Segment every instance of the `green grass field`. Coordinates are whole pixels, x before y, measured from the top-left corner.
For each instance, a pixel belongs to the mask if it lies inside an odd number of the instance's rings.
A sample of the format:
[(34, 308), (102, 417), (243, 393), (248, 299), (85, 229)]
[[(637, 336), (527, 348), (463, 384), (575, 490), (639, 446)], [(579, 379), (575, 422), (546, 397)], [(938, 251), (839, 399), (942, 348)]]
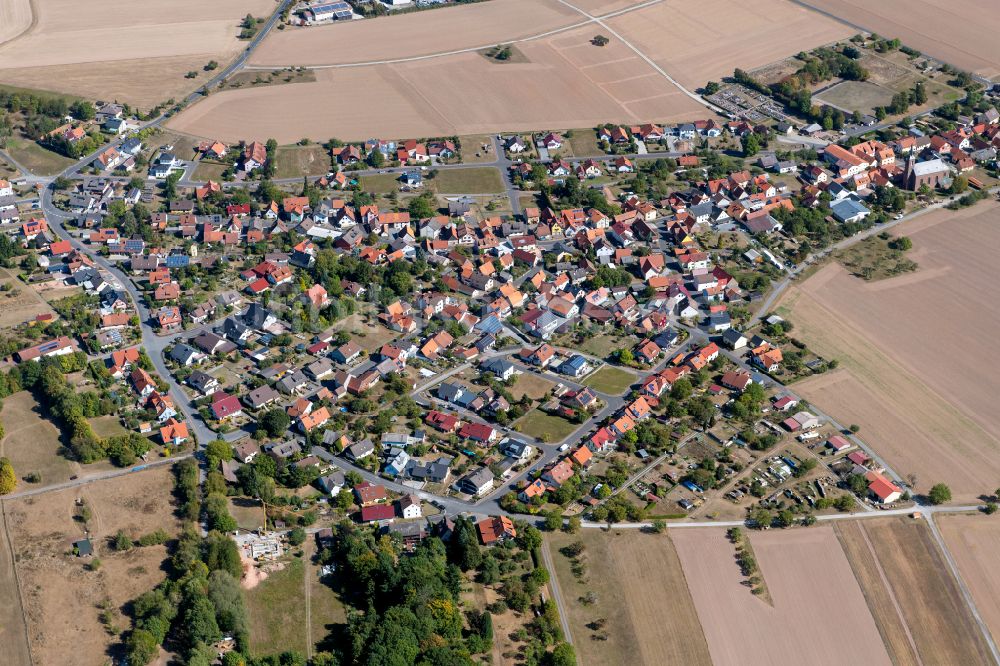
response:
[(588, 376), (582, 383), (592, 388), (597, 391), (610, 395), (619, 395), (625, 392), (636, 380), (635, 375), (624, 370), (614, 367), (606, 366)]
[(598, 145), (598, 140), (595, 132), (593, 128), (572, 129), (572, 136), (568, 139), (573, 155), (577, 157), (587, 157), (605, 155)]
[(8, 140), (7, 151), (13, 159), (36, 175), (50, 176), (59, 173), (74, 163), (73, 160), (46, 149), (31, 140), (18, 138)]
[(104, 416), (95, 418), (89, 420), (93, 430), (100, 437), (104, 438), (123, 435), (128, 432), (116, 416)]
[(227, 169), (229, 165), (218, 162), (210, 161), (199, 161), (193, 176), (193, 180), (200, 181), (206, 181), (211, 180), (217, 182), (222, 182), (222, 175)]
[(574, 431), (577, 425), (563, 418), (546, 414), (536, 409), (531, 411), (515, 423), (516, 430), (532, 437), (548, 442), (557, 442), (563, 440)]
[(250, 647), (254, 654), (266, 655), (292, 649), (304, 655), (306, 650), (304, 572), (304, 562), (294, 557), (286, 561), (283, 570), (270, 572), (267, 578), (254, 588), (243, 592), (250, 620)]
[[(398, 179), (400, 174), (391, 173), (387, 174), (368, 175), (360, 177), (361, 190), (377, 194), (386, 194), (398, 190), (401, 184)], [(346, 174), (350, 177), (350, 171)]]
[(481, 167), (446, 170), (440, 170), (435, 178), (428, 181), (426, 185), (443, 194), (461, 194), (498, 193), (504, 190), (499, 171), (491, 167)]

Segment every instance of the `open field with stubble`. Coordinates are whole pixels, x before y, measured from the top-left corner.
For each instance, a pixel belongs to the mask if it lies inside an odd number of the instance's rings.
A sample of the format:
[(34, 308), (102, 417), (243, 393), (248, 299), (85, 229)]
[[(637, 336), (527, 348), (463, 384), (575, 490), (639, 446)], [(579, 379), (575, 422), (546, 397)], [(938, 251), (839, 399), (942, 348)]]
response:
[(692, 89), (705, 85), (707, 81), (731, 75), (736, 67), (751, 70), (812, 48), (851, 36), (855, 31), (838, 22), (784, 0), (771, 0), (750, 4), (731, 3), (726, 0), (684, 1), (677, 3), (658, 3), (608, 20), (608, 24), (686, 87)]
[(896, 228), (896, 234), (910, 236), (915, 248), (905, 255), (919, 265), (917, 272), (871, 283), (851, 276), (840, 265), (829, 264), (787, 293), (779, 308), (797, 326), (795, 335), (822, 356), (840, 360), (839, 370), (798, 383), (795, 390), (841, 421), (861, 425), (861, 434), (900, 475), (916, 475), (916, 491), (924, 492), (937, 481), (950, 484), (957, 501), (969, 501), (994, 488), (1000, 475), (1000, 421), (992, 398), (1000, 389), (1000, 376), (995, 372), (997, 356), (991, 337), (971, 332), (995, 330), (1000, 324), (1000, 308), (968, 285), (994, 281), (1000, 274), (993, 249), (1000, 243), (1000, 205), (991, 202), (961, 211), (934, 211)]
[[(620, 663), (624, 655), (630, 655), (629, 662), (641, 664), (686, 664), (691, 666), (710, 665), (712, 660), (672, 539), (666, 535), (645, 534), (636, 530), (610, 531), (588, 529), (576, 534), (554, 533), (546, 538), (561, 591), (567, 605), (570, 628), (581, 663), (592, 664)], [(579, 557), (587, 571), (579, 580), (572, 574), (572, 561), (559, 549), (578, 541), (584, 543), (584, 551)], [(605, 625), (597, 631), (586, 626), (601, 618), (606, 620)], [(582, 601), (590, 591), (597, 596), (593, 605)], [(607, 640), (595, 640), (594, 635), (607, 636)]]
[(976, 606), (994, 639), (1000, 636), (1000, 574), (996, 566), (996, 556), (1000, 549), (1000, 520), (979, 514), (936, 515), (935, 520), (949, 550), (956, 562), (961, 576), (970, 590)]
[(995, 38), (1000, 29), (1000, 13), (992, 0), (959, 0), (945, 3), (941, 0), (881, 0), (877, 3), (860, 0), (805, 0), (807, 4), (867, 30), (889, 38), (899, 38), (904, 44), (963, 69), (970, 70), (992, 79), (1000, 74), (1000, 42)]
[[(33, 660), (37, 664), (102, 664), (109, 660), (109, 648), (120, 640), (106, 631), (99, 619), (103, 602), (113, 609), (114, 623), (120, 630), (128, 625), (120, 610), (123, 604), (158, 584), (166, 576), (161, 566), (168, 553), (165, 546), (151, 546), (120, 553), (113, 550), (110, 541), (120, 528), (134, 538), (160, 528), (175, 535), (179, 526), (170, 502), (173, 479), (171, 470), (165, 466), (83, 486), (31, 497), (4, 501), (8, 535), (13, 547)], [(71, 555), (71, 543), (84, 535), (84, 525), (76, 520), (77, 500), (84, 500), (92, 513), (88, 526), (101, 567), (95, 572), (84, 568), (88, 560)]]
[(735, 548), (722, 529), (674, 529), (670, 534), (675, 546), (708, 643), (713, 663), (718, 666), (744, 664), (772, 664), (776, 665), (865, 663), (890, 665), (891, 661), (857, 583), (832, 528), (815, 527), (790, 531), (753, 532), (749, 537), (773, 603), (773, 607), (742, 584), (743, 578), (735, 558)]
[[(185, 72), (199, 68), (210, 60), (224, 61), (235, 55), (243, 45), (238, 39), (240, 20), (248, 13), (263, 15), (271, 11), (274, 5), (270, 0), (221, 0), (207, 4), (186, 0), (150, 0), (123, 12), (120, 4), (107, 0), (89, 1), (84, 12), (71, 0), (34, 0), (36, 22), (29, 31), (0, 45), (0, 81), (15, 84), (148, 105), (165, 100), (175, 91), (195, 87), (198, 82), (184, 79)], [(7, 31), (0, 20), (0, 38)]]
[(900, 664), (983, 664), (991, 662), (989, 650), (928, 527), (921, 519), (895, 518), (845, 522), (836, 526), (838, 535), (871, 609)]
[(33, 15), (30, 0), (7, 0), (0, 5), (0, 45), (17, 38), (31, 27)]

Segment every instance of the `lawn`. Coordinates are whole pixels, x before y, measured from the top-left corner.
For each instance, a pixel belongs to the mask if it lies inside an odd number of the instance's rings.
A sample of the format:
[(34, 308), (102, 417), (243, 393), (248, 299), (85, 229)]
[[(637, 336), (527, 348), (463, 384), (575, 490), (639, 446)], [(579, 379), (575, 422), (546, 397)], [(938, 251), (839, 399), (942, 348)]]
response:
[(517, 376), (516, 382), (510, 389), (511, 394), (515, 400), (519, 400), (522, 396), (526, 395), (533, 400), (538, 400), (545, 396), (553, 387), (554, 383), (534, 373), (529, 372), (525, 372)]
[[(491, 135), (469, 135), (459, 137), (461, 144), (461, 155), (463, 163), (475, 163), (490, 162), (495, 160), (496, 156), (493, 150), (491, 140)], [(484, 145), (488, 146), (488, 151), (482, 149)]]
[(46, 149), (34, 142), (26, 139), (13, 139), (8, 140), (7, 151), (13, 159), (36, 175), (50, 176), (60, 173), (76, 161)]
[(608, 357), (612, 352), (622, 348), (632, 348), (637, 344), (639, 339), (635, 336), (620, 336), (609, 334), (597, 334), (599, 335), (589, 336), (578, 343), (574, 341), (570, 337), (569, 342), (560, 342), (565, 346), (575, 348), (582, 352), (604, 359)]
[(279, 179), (292, 178), (304, 176), (317, 176), (327, 174), (331, 169), (330, 155), (322, 145), (308, 145), (306, 146), (293, 146), (279, 147), (276, 152), (275, 178)]
[(470, 168), (439, 170), (436, 176), (427, 182), (428, 186), (443, 194), (467, 194), (498, 193), (505, 190), (498, 170), (491, 167)]
[(105, 438), (127, 434), (127, 430), (116, 416), (110, 415), (90, 419), (89, 421), (96, 435), (100, 437)]
[(293, 557), (285, 562), (282, 570), (270, 572), (267, 578), (252, 590), (243, 590), (250, 621), (250, 646), (253, 654), (264, 655), (290, 650), (305, 654), (306, 644), (304, 593), (304, 564), (301, 559)]
[(582, 383), (592, 388), (596, 391), (609, 395), (619, 395), (625, 392), (636, 380), (636, 376), (629, 372), (616, 367), (605, 366), (587, 377)]
[(61, 454), (62, 444), (59, 431), (53, 423), (45, 417), (31, 393), (22, 391), (4, 398), (0, 415), (6, 434), (0, 442), (0, 455), (10, 459), (19, 479), (31, 473), (39, 473), (42, 483), (46, 485), (65, 481), (76, 472), (74, 464)]
[(252, 531), (261, 528), (264, 519), (263, 511), (259, 501), (255, 499), (240, 497), (229, 497), (229, 511), (241, 529)]
[(594, 128), (572, 129), (572, 135), (569, 139), (569, 143), (574, 157), (588, 157), (605, 155), (598, 145), (598, 140)]
[(311, 537), (304, 545), (305, 558), (310, 558), (306, 566), (306, 574), (308, 578), (310, 606), (310, 637), (316, 651), (328, 650), (341, 636), (347, 620), (346, 607), (338, 593), (330, 583), (335, 585), (339, 582), (334, 579), (325, 581), (319, 577), (319, 568), (311, 560), (315, 553), (315, 542)]
[(889, 105), (892, 101), (893, 91), (870, 82), (858, 81), (843, 81), (815, 96), (818, 100), (849, 112), (857, 111), (868, 114), (874, 113), (874, 107)]
[(563, 418), (546, 414), (535, 408), (515, 423), (516, 430), (527, 435), (546, 442), (559, 442), (566, 438), (576, 429), (577, 425)]
[(223, 173), (229, 168), (228, 164), (212, 161), (200, 160), (193, 175), (193, 180), (198, 181), (206, 181), (211, 180), (217, 182), (223, 182)]
[[(385, 194), (396, 191), (400, 188), (399, 174), (388, 173), (390, 174), (365, 175), (360, 178), (361, 189), (367, 192), (379, 194)], [(351, 177), (349, 171), (347, 176)]]

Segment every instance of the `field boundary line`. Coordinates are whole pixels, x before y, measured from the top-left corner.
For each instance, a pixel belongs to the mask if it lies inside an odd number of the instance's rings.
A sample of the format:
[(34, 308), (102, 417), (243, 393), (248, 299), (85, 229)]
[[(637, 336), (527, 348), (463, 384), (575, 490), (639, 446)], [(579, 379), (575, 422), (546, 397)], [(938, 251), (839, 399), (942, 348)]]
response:
[(11, 568), (17, 590), (17, 600), (23, 627), (24, 639), (30, 666), (34, 665), (30, 639), (28, 632), (27, 621), (21, 581), (17, 568), (11, 539), (9, 534), (6, 513), (6, 501), (0, 501), (0, 521), (2, 525), (4, 544), (10, 558)]
[(923, 662), (909, 626), (893, 589), (885, 573), (877, 553), (874, 548), (867, 530), (863, 523), (858, 522), (857, 526), (862, 535), (866, 545), (871, 555), (881, 582), (887, 591), (890, 600), (904, 630), (904, 633), (916, 659), (917, 663), (923, 666)]
[[(549, 583), (551, 587), (552, 595), (557, 607), (564, 636), (565, 642), (569, 644), (573, 643), (572, 635), (570, 629), (567, 611), (564, 604), (560, 590), (554, 565), (551, 558), (548, 541), (543, 539), (541, 549), (544, 563), (549, 572)], [(577, 663), (581, 665), (580, 657), (581, 656), (577, 655)]]
[(1000, 664), (1000, 652), (973, 599), (971, 593), (962, 576), (947, 546), (934, 521), (932, 513), (924, 513), (923, 515), (953, 577), (956, 582), (969, 610), (973, 616), (988, 647), (996, 664)]

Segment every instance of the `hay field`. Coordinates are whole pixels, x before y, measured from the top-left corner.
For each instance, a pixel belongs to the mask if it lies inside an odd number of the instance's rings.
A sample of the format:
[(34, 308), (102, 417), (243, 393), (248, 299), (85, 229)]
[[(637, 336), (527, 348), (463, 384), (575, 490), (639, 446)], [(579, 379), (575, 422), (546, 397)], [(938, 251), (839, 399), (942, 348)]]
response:
[[(33, 660), (37, 664), (98, 664), (107, 662), (107, 650), (119, 640), (105, 631), (99, 619), (101, 601), (109, 600), (119, 628), (127, 627), (127, 621), (119, 612), (123, 604), (162, 581), (165, 575), (160, 566), (168, 554), (165, 545), (138, 548), (122, 553), (114, 552), (108, 541), (122, 528), (133, 537), (161, 528), (174, 535), (179, 527), (170, 505), (172, 474), (168, 466), (160, 468), (37, 496), (5, 501), (7, 530), (13, 545), (25, 608)], [(71, 555), (71, 542), (83, 536), (83, 524), (74, 520), (77, 498), (84, 499), (93, 513), (89, 525), (96, 553), (102, 563), (97, 572), (85, 569), (86, 560)]]
[(996, 553), (1000, 551), (1000, 522), (980, 515), (939, 515), (935, 520), (964, 580), (983, 619), (995, 640), (1000, 634), (1000, 574), (996, 567)]
[(733, 3), (726, 0), (689, 1), (680, 3), (660, 3), (609, 19), (608, 24), (686, 87), (690, 89), (702, 86), (709, 80), (731, 75), (735, 67), (751, 70), (809, 49), (847, 37), (857, 32), (840, 23), (783, 0), (766, 0), (756, 3)]
[(5, 0), (0, 6), (0, 45), (18, 37), (31, 27), (33, 20), (33, 14), (30, 0)]
[(254, 53), (249, 64), (266, 67), (295, 65), (300, 66), (342, 64), (403, 59), (459, 50), (479, 48), (521, 39), (585, 21), (584, 17), (554, 0), (492, 0), (488, 2), (448, 8), (432, 12), (423, 12), (293, 30), (273, 31)]
[[(607, 532), (590, 529), (576, 534), (554, 533), (546, 537), (560, 588), (566, 603), (570, 628), (581, 663), (592, 664), (623, 663), (622, 655), (629, 655), (629, 663), (708, 665), (713, 662), (671, 537), (628, 530)], [(572, 561), (558, 550), (577, 541), (584, 543), (584, 552), (578, 557), (588, 571), (580, 580), (572, 575)], [(599, 618), (606, 618), (605, 626), (596, 631), (586, 626)], [(590, 606), (580, 601), (589, 591), (596, 594), (596, 602)], [(607, 635), (607, 641), (595, 640), (594, 634)]]
[(963, 69), (970, 70), (990, 78), (1000, 76), (1000, 42), (995, 38), (1000, 29), (1000, 13), (992, 0), (958, 0), (947, 2), (940, 0), (881, 0), (877, 2), (867, 2), (863, 0), (805, 0), (808, 4), (867, 30), (891, 38), (899, 38), (904, 44)]
[(861, 425), (861, 434), (900, 474), (917, 474), (917, 491), (925, 491), (936, 481), (950, 484), (958, 501), (966, 501), (994, 488), (1000, 473), (1000, 419), (991, 396), (1000, 390), (1000, 377), (995, 373), (997, 354), (989, 335), (976, 335), (972, 331), (991, 331), (1000, 325), (1000, 308), (969, 285), (993, 283), (1000, 275), (993, 250), (1000, 241), (1000, 205), (991, 202), (957, 212), (941, 210), (914, 219), (897, 229), (897, 234), (910, 236), (915, 248), (907, 255), (921, 266), (916, 273), (871, 283), (850, 276), (840, 265), (829, 264), (786, 295), (781, 307), (798, 327), (796, 335), (825, 357), (840, 359), (842, 370), (804, 381), (795, 389), (840, 420)]
[[(26, 34), (0, 46), (0, 81), (16, 84), (30, 80), (32, 87), (127, 100), (142, 104), (164, 101), (169, 87), (183, 83), (193, 88), (198, 82), (185, 81), (183, 74), (190, 69), (198, 69), (211, 59), (222, 61), (232, 57), (243, 45), (238, 39), (239, 22), (248, 12), (258, 15), (268, 13), (274, 6), (270, 0), (221, 0), (208, 4), (185, 0), (150, 0), (127, 10), (111, 0), (92, 0), (83, 11), (73, 0), (35, 0), (37, 24)], [(154, 81), (159, 84), (159, 93), (155, 97)]]
[(233, 141), (250, 136), (273, 137), (280, 143), (291, 143), (304, 137), (322, 142), (332, 137), (355, 141), (374, 136), (406, 137), (479, 134), (544, 128), (590, 127), (602, 122), (672, 121), (706, 117), (709, 112), (666, 80), (622, 44), (614, 42), (603, 49), (590, 44), (593, 28), (581, 28), (519, 46), (529, 62), (494, 64), (475, 52), (396, 64), (316, 70), (317, 82), (216, 93), (171, 119), (167, 125), (184, 133)]
[(857, 583), (832, 528), (816, 527), (807, 529), (753, 533), (750, 537), (761, 571), (773, 601), (773, 608), (740, 583), (744, 579), (735, 560), (735, 547), (727, 540), (724, 529), (678, 529), (671, 532), (715, 665), (772, 664), (776, 665), (861, 663), (890, 665), (891, 661)]
[[(61, 454), (62, 444), (58, 428), (42, 414), (40, 406), (29, 391), (20, 391), (4, 399), (0, 419), (6, 432), (0, 443), (0, 455), (9, 458), (19, 479), (32, 472), (37, 472), (41, 477), (41, 485), (49, 485), (66, 481), (80, 470), (80, 465), (71, 461)], [(19, 480), (18, 491), (35, 486)]]
[(928, 527), (923, 521), (900, 517), (859, 521), (854, 524), (846, 523), (837, 527), (851, 563), (869, 599), (887, 595), (892, 599), (892, 611), (886, 614), (901, 620), (905, 629), (905, 649), (900, 663), (914, 663), (913, 651), (917, 654), (916, 663), (931, 664), (983, 664), (992, 662), (988, 648)]

